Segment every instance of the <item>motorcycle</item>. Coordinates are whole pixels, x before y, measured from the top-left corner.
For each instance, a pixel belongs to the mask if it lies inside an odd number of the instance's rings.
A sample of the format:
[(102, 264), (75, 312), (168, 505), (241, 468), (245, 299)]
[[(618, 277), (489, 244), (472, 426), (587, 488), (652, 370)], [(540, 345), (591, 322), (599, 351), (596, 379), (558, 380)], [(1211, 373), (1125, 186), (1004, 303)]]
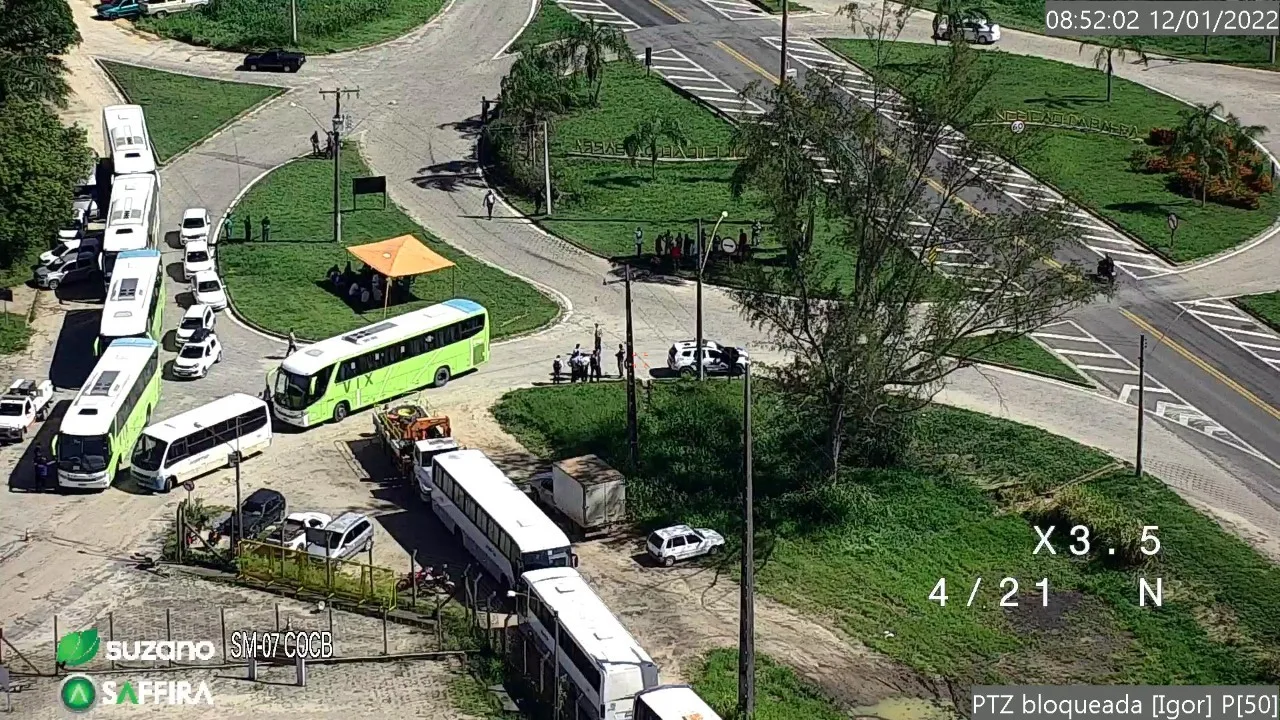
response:
[(413, 574), (408, 574), (400, 579), (397, 584), (397, 591), (404, 592), (415, 586), (422, 592), (441, 592), (452, 594), (455, 588), (455, 583), (443, 572), (438, 573), (431, 567), (417, 569)]

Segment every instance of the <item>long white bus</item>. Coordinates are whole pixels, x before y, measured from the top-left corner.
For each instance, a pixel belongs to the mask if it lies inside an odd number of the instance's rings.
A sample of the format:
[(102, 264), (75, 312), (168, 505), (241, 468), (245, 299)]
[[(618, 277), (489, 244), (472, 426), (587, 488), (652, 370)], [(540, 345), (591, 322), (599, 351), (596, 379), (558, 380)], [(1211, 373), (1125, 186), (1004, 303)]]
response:
[(142, 107), (135, 105), (116, 105), (103, 108), (104, 149), (107, 155), (112, 160), (113, 176), (119, 176), (137, 173), (146, 174), (155, 174), (157, 167)]
[(159, 400), (160, 378), (159, 343), (147, 338), (118, 339), (105, 351), (65, 415), (53, 444), (60, 486), (69, 488), (104, 489), (109, 486), (122, 462), (130, 456), (133, 446)]
[(121, 251), (117, 256), (102, 313), (98, 338), (95, 345), (95, 354), (99, 354), (110, 345), (113, 340), (126, 337), (149, 337), (160, 342), (163, 328), (164, 277), (160, 250), (152, 249)]
[(659, 685), (658, 669), (655, 663), (574, 568), (549, 568), (523, 573), (521, 591), (517, 593), (521, 626), (548, 655), (558, 651), (557, 662), (572, 689), (569, 695), (574, 698), (584, 717), (593, 720), (630, 720), (633, 716), (636, 694)]
[(102, 267), (105, 278), (109, 281), (117, 254), (125, 251), (158, 248), (156, 237), (159, 227), (160, 199), (155, 175), (141, 174), (131, 174), (115, 178), (112, 189), (103, 242)]
[(567, 536), (543, 511), (479, 450), (460, 450), (436, 455), (430, 477), (418, 476), (420, 498), (429, 502), (435, 513), (491, 575), (510, 588), (515, 586), (521, 573), (538, 568), (567, 567), (577, 563)]
[(720, 715), (713, 710), (693, 689), (685, 685), (666, 685), (645, 690), (637, 694), (633, 720), (722, 720)]
[(140, 486), (160, 492), (168, 492), (180, 483), (228, 465), (230, 455), (238, 452), (241, 458), (263, 451), (272, 443), (272, 431), (267, 405), (262, 399), (241, 393), (234, 393), (145, 428), (134, 449), (130, 465), (131, 475)]

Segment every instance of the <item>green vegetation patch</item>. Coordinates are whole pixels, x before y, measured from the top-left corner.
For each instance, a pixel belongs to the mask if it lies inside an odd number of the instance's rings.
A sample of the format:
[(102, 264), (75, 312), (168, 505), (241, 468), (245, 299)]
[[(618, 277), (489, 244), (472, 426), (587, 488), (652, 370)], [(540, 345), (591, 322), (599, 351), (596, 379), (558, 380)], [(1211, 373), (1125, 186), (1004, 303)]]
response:
[(1236, 298), (1234, 302), (1278, 332), (1280, 332), (1280, 292), (1273, 292)]
[(107, 61), (100, 62), (130, 102), (142, 106), (146, 112), (147, 126), (158, 160), (163, 163), (179, 153), (197, 144), (257, 105), (282, 93), (284, 88), (257, 84), (229, 82), (167, 72)]
[[(778, 14), (782, 14), (782, 0), (749, 0), (749, 1), (771, 13)], [(795, 2), (788, 2), (788, 13), (810, 12), (813, 9)]]
[[(383, 317), (381, 307), (358, 312), (330, 290), (324, 273), (335, 264), (341, 268), (354, 257), (332, 242), (332, 161), (320, 159), (304, 159), (285, 165), (257, 183), (233, 210), (233, 241), (221, 238), (218, 248), (219, 267), (237, 311), (251, 321), (271, 331), (286, 333), (293, 329), (301, 338), (324, 339), (373, 322)], [(414, 279), (412, 302), (390, 306), (389, 315), (404, 313), (454, 297), (467, 297), (485, 306), (490, 312), (493, 339), (533, 330), (555, 319), (559, 307), (534, 287), (445, 244), (422, 229), (391, 202), (384, 210), (380, 200), (363, 197), (355, 204), (351, 191), (352, 178), (370, 175), (354, 145), (342, 153), (342, 245), (359, 245), (410, 233), (457, 266)], [(265, 217), (270, 219), (270, 242), (261, 242), (259, 222)], [(243, 220), (250, 219), (256, 241), (244, 242)]]
[[(756, 697), (755, 720), (846, 720), (849, 716), (818, 688), (798, 677), (792, 668), (777, 662), (767, 655), (756, 653)], [(736, 649), (720, 649), (707, 653), (691, 684), (700, 697), (723, 717), (732, 717), (737, 704), (738, 682), (738, 653)]]
[(23, 315), (12, 313), (0, 313), (0, 355), (9, 355), (20, 352), (26, 349), (33, 332)]
[[(862, 642), (925, 673), (938, 673), (958, 682), (1063, 683), (1251, 683), (1272, 677), (1279, 658), (1280, 571), (1152, 478), (1136, 479), (1105, 454), (1028, 426), (941, 406), (917, 414), (905, 460), (890, 469), (846, 469), (836, 481), (821, 477), (814, 459), (824, 448), (795, 412), (762, 384), (754, 399), (754, 447), (759, 591), (832, 623)], [(678, 522), (715, 527), (732, 539), (740, 532), (741, 385), (737, 382), (658, 383), (640, 399), (641, 467), (629, 477), (628, 502), (642, 527)], [(493, 409), (499, 421), (529, 448), (556, 459), (594, 452), (620, 469), (626, 467), (625, 388), (613, 384), (514, 390)], [(1032, 554), (1039, 541), (1033, 526), (1067, 516), (1097, 529), (1087, 558), (1072, 557), (1061, 532), (1054, 536), (1058, 555)], [(1141, 566), (1117, 564), (1105, 551), (1143, 528), (1115, 529), (1117, 517), (1153, 526), (1162, 546), (1155, 560)], [(1163, 608), (1139, 607), (1138, 581), (1162, 578)], [(1042, 500), (1080, 477), (1097, 476), (1069, 489), (1077, 500), (1063, 509)], [(946, 607), (928, 599), (945, 577)], [(999, 607), (999, 600), (1013, 588), (1015, 579), (1017, 607)], [(965, 604), (977, 577), (984, 578), (972, 608)], [(1049, 585), (1049, 606), (1042, 605), (1041, 580)]]
[(552, 0), (543, 0), (533, 20), (522, 32), (509, 48), (509, 52), (521, 52), (550, 42), (570, 31), (580, 21)]
[[(1032, 339), (1025, 336), (1017, 336), (978, 351), (971, 356), (976, 362), (995, 364), (1033, 372), (1087, 387), (1093, 387), (1090, 382), (1065, 363)], [(992, 338), (975, 336), (961, 339), (957, 345), (955, 355), (962, 355), (974, 348), (993, 342)]]
[(218, 0), (207, 6), (161, 18), (143, 17), (136, 21), (137, 27), (168, 38), (221, 50), (248, 51), (282, 47), (316, 54), (341, 51), (371, 45), (398, 37), (431, 20), (443, 7), (447, 0), (297, 0), (297, 43), (292, 40), (291, 0)]
[[(1129, 165), (1130, 154), (1144, 144), (1116, 136), (1057, 128), (1029, 126), (1026, 132), (1040, 137), (1044, 144), (1013, 160), (1072, 198), (1178, 262), (1205, 257), (1234, 247), (1268, 228), (1280, 210), (1280, 200), (1273, 194), (1262, 195), (1259, 210), (1249, 210), (1212, 203), (1202, 206), (1199, 201), (1173, 192), (1165, 175), (1136, 172)], [(1048, 111), (1069, 113), (1136, 128), (1138, 138), (1145, 138), (1151, 128), (1174, 128), (1182, 124), (1178, 113), (1189, 108), (1178, 101), (1121, 78), (1113, 78), (1113, 101), (1106, 103), (1106, 75), (1100, 71), (1033, 57), (986, 51), (977, 57), (982, 69), (993, 73), (974, 105), (1001, 111)], [(887, 46), (889, 54), (877, 72), (908, 94), (922, 91), (936, 83), (946, 47), (896, 42)], [(868, 40), (830, 40), (828, 46), (854, 62), (869, 68), (875, 64), (875, 46)], [(1171, 212), (1182, 219), (1172, 244), (1166, 222)], [(1006, 132), (1004, 124), (995, 124), (992, 132)]]

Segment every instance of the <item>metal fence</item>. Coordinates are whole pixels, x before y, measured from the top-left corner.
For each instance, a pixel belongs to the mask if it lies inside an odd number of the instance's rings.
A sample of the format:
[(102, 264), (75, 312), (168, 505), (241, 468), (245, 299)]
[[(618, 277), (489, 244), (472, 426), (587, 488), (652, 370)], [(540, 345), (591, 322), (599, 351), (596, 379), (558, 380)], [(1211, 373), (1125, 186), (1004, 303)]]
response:
[(276, 584), (298, 591), (303, 590), (348, 600), (357, 604), (390, 609), (397, 606), (397, 574), (392, 569), (352, 560), (332, 560), (319, 559), (303, 551), (290, 549), (274, 543), (246, 540), (238, 544), (237, 568), (239, 576), (252, 578), (271, 585)]

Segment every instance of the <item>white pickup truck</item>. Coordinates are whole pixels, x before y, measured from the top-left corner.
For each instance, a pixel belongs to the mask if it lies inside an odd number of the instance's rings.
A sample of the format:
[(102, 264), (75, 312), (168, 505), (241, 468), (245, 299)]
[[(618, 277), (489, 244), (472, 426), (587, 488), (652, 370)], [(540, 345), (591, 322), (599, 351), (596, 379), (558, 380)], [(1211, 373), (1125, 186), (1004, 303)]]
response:
[(47, 417), (54, 392), (51, 382), (47, 380), (39, 382), (20, 379), (13, 382), (6, 393), (0, 399), (0, 440), (23, 441), (28, 430), (36, 421), (42, 421)]

